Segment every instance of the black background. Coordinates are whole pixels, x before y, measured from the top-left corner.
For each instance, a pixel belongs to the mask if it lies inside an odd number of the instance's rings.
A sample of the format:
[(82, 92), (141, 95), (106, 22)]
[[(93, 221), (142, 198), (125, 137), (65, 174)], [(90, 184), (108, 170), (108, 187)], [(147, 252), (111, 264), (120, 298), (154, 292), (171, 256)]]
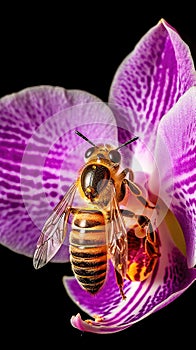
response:
[[(27, 5), (6, 8), (1, 10), (0, 32), (1, 37), (0, 46), (0, 97), (30, 86), (45, 84), (61, 86), (70, 89), (82, 89), (98, 96), (103, 100), (107, 101), (109, 89), (116, 70), (126, 55), (130, 53), (140, 38), (163, 17), (177, 30), (190, 47), (194, 61), (196, 62), (196, 37), (194, 12), (190, 7), (180, 15), (178, 11), (173, 15), (168, 11), (159, 9), (154, 15), (150, 9), (141, 7), (136, 9), (121, 2), (116, 7), (112, 5), (107, 12), (105, 6), (96, 4), (79, 8), (76, 2), (71, 6), (54, 4), (43, 7), (34, 3)], [(56, 348), (60, 343), (63, 347), (74, 346), (79, 343), (91, 347), (96, 345), (103, 346), (107, 340), (112, 348), (114, 340), (121, 340), (120, 346), (157, 347), (165, 344), (169, 347), (171, 343), (177, 346), (183, 342), (194, 342), (194, 333), (195, 299), (195, 284), (190, 287), (183, 295), (165, 308), (143, 320), (123, 332), (109, 335), (98, 335), (81, 332), (70, 325), (70, 317), (80, 311), (70, 300), (66, 294), (62, 282), (62, 276), (70, 272), (65, 264), (49, 264), (44, 268), (38, 271), (34, 270), (31, 259), (17, 254), (0, 245), (1, 286), (0, 339), (5, 339), (7, 347), (11, 345), (23, 347), (51, 345), (56, 343)]]

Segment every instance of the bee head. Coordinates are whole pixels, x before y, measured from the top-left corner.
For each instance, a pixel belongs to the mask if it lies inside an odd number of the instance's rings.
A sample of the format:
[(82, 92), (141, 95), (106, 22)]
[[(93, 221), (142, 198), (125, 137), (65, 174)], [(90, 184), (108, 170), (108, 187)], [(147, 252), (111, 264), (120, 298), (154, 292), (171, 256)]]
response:
[(112, 163), (112, 165), (117, 166), (120, 164), (121, 160), (121, 155), (119, 151), (118, 150), (123, 147), (129, 144), (138, 139), (138, 137), (133, 138), (129, 140), (117, 148), (113, 148), (111, 145), (107, 145), (99, 144), (101, 145), (96, 145), (82, 134), (78, 131), (76, 129), (75, 133), (86, 141), (92, 145), (85, 153), (85, 160), (88, 161), (93, 159), (100, 163), (101, 161), (105, 162), (104, 161)]
[(100, 163), (103, 161), (104, 162), (109, 162), (114, 164), (119, 165), (121, 160), (121, 156), (118, 150), (114, 149), (111, 145), (98, 145), (87, 149), (87, 151), (85, 153), (85, 160), (88, 161), (92, 159), (93, 159)]

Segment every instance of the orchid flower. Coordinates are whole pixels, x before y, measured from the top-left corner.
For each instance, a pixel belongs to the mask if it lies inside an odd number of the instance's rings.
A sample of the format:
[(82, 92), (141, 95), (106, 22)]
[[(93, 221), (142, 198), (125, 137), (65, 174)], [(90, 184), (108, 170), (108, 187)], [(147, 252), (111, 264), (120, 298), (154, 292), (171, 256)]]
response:
[[(122, 148), (123, 166), (132, 168), (135, 176), (134, 180), (142, 189), (144, 197), (155, 205), (155, 209), (146, 209), (131, 195), (125, 204), (137, 213), (147, 213), (157, 232), (160, 254), (158, 261), (148, 278), (131, 281), (125, 278), (123, 288), (127, 299), (123, 300), (115, 279), (113, 265), (109, 260), (106, 280), (103, 286), (97, 294), (91, 295), (80, 286), (74, 276), (62, 278), (65, 288), (71, 299), (84, 311), (89, 315), (89, 320), (83, 321), (79, 313), (71, 319), (72, 326), (84, 331), (98, 333), (111, 333), (121, 331), (164, 307), (180, 296), (195, 281), (196, 275), (195, 265), (196, 257), (196, 200), (195, 196), (196, 182), (195, 166), (196, 162), (196, 76), (193, 62), (189, 48), (176, 31), (163, 19), (143, 36), (134, 49), (119, 66), (112, 83), (107, 104), (88, 92), (49, 86), (34, 86), (0, 99), (0, 182), (1, 186), (0, 217), (0, 243), (17, 253), (32, 257), (43, 226), (51, 212), (71, 185), (77, 178), (78, 171), (83, 165), (87, 143), (74, 132), (78, 130), (95, 144), (106, 143), (118, 147), (134, 136), (139, 137), (137, 141)], [(51, 261), (62, 263), (69, 262), (69, 241), (70, 221), (68, 232), (61, 247)], [(138, 244), (143, 238), (133, 236), (136, 257), (140, 255)], [(79, 205), (79, 199), (75, 198), (74, 206)]]

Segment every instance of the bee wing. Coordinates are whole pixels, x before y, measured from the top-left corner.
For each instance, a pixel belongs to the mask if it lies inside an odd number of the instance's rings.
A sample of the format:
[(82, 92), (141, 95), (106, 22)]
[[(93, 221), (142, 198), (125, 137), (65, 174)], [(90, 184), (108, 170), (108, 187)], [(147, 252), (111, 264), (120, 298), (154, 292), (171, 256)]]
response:
[(116, 199), (116, 192), (114, 187), (112, 184), (112, 196), (110, 204), (110, 217), (106, 225), (106, 229), (108, 242), (108, 247), (111, 260), (114, 266), (116, 271), (123, 277), (126, 275), (127, 265), (128, 246), (127, 239), (127, 231), (123, 217)]
[(65, 238), (66, 234), (66, 228), (68, 219), (71, 209), (72, 204), (77, 187), (76, 181), (69, 189), (62, 199), (57, 205), (45, 223), (40, 236), (38, 240), (36, 249), (34, 255), (33, 260), (33, 264), (36, 269), (41, 268), (51, 260), (60, 248)]

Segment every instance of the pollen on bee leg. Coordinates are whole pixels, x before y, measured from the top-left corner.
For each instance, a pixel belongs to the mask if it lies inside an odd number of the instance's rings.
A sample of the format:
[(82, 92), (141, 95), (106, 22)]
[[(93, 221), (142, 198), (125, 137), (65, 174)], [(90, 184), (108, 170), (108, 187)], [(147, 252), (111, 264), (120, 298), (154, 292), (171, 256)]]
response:
[(136, 237), (142, 239), (140, 238), (144, 238), (146, 235), (146, 230), (145, 229), (138, 226), (134, 228), (134, 232)]

